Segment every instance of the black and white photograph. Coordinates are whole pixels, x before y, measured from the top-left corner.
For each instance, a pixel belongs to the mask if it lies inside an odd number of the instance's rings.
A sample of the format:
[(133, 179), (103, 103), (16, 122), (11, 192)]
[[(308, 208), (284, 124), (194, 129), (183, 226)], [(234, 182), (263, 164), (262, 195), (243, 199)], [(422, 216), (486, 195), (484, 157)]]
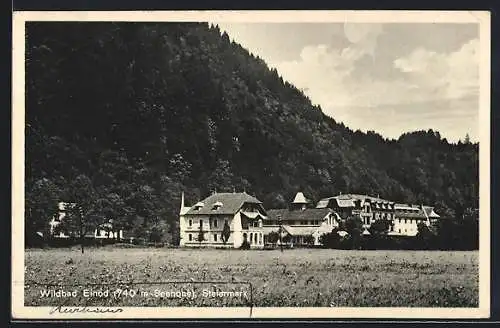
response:
[(286, 318), (485, 318), (489, 316), (490, 220), (489, 168), (490, 112), (490, 17), (488, 12), (425, 12), (257, 11), (139, 12), (13, 12), (13, 110), (12, 313), (15, 318)]

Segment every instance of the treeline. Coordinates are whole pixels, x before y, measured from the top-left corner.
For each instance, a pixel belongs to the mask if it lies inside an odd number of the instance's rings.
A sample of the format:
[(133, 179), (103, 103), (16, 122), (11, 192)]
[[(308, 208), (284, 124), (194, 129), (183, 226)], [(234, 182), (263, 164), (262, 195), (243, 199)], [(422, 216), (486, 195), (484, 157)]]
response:
[(375, 133), (355, 132), (326, 115), (299, 90), (283, 79), (261, 59), (234, 42), (216, 26), (200, 23), (128, 23), (28, 22), (26, 29), (26, 228), (31, 232), (47, 229), (47, 222), (57, 211), (57, 201), (81, 202), (81, 212), (90, 217), (88, 225), (110, 218), (139, 237), (149, 238), (153, 231), (172, 244), (178, 242), (177, 225), (181, 191), (186, 191), (186, 202), (192, 203), (215, 191), (247, 191), (262, 200), (266, 208), (285, 207), (299, 189), (315, 202), (322, 197), (348, 192), (376, 195), (399, 202), (433, 204), (440, 215), (449, 218), (461, 217), (465, 208), (478, 208), (478, 145), (466, 140), (457, 144), (450, 143), (433, 130), (407, 133), (396, 140), (388, 140)]

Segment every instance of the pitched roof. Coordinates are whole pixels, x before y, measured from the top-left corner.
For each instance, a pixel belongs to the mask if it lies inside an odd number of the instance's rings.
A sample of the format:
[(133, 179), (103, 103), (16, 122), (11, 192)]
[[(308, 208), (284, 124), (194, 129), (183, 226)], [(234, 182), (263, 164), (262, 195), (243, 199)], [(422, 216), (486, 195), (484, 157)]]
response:
[(304, 236), (311, 235), (318, 230), (319, 227), (317, 226), (296, 227), (293, 226), (284, 225), (283, 227), (290, 235), (295, 236)]
[[(244, 192), (242, 193), (217, 193), (210, 196), (198, 203), (203, 203), (203, 205), (198, 211), (195, 206), (191, 207), (187, 212), (186, 215), (200, 215), (223, 214), (234, 214), (246, 203), (259, 204), (263, 204), (258, 199)], [(213, 205), (218, 202), (222, 203), (222, 206), (218, 206), (215, 210)]]
[(339, 199), (337, 198), (336, 200), (339, 207), (355, 207), (355, 205), (352, 199)]
[(395, 209), (398, 210), (411, 210), (415, 211), (419, 210), (419, 207), (416, 207), (411, 205), (399, 203), (396, 203), (395, 205)]
[(295, 197), (293, 201), (294, 204), (307, 204), (309, 203), (302, 192), (298, 192), (295, 196)]
[(355, 207), (354, 201), (363, 201), (385, 203), (393, 204), (394, 202), (376, 197), (366, 195), (356, 194), (340, 194), (340, 195), (324, 198), (319, 201), (316, 207), (321, 208), (327, 207), (330, 200), (335, 199), (339, 207)]
[(279, 215), (283, 221), (298, 220), (320, 220), (326, 217), (332, 210), (328, 208), (311, 208), (309, 209), (299, 210), (277, 209), (272, 209), (267, 211), (268, 217), (270, 219), (278, 219)]
[(429, 218), (440, 218), (440, 215), (439, 215), (435, 212), (433, 207), (427, 206), (423, 206), (423, 209), (426, 213)]
[(317, 204), (316, 208), (327, 208), (329, 203), (330, 199), (321, 199)]
[(427, 219), (427, 218), (423, 211), (415, 212), (404, 212), (396, 211), (396, 215), (398, 218), (402, 218), (421, 219)]
[(182, 207), (180, 211), (180, 214), (181, 216), (186, 214), (191, 208), (192, 207)]

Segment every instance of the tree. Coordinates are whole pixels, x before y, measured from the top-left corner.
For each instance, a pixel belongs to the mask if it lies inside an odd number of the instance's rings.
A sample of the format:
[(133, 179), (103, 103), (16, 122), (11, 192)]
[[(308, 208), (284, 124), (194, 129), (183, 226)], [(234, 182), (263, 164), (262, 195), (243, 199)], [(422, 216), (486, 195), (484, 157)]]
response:
[(271, 231), (267, 236), (267, 241), (272, 244), (274, 245), (278, 242), (279, 238), (279, 233), (275, 231)]
[(467, 133), (464, 139), (464, 144), (468, 144), (472, 143), (470, 141), (470, 137), (468, 133)]
[(46, 178), (38, 179), (31, 187), (27, 186), (26, 194), (25, 217), (26, 243), (30, 244), (30, 239), (35, 232), (41, 231), (44, 236), (48, 236), (49, 230), (48, 224), (50, 220), (58, 214), (58, 203), (61, 191), (52, 181)]
[(340, 236), (338, 233), (338, 229), (334, 228), (332, 231), (321, 235), (319, 239), (319, 241), (324, 247), (333, 249), (339, 247), (340, 241)]
[(308, 235), (304, 237), (304, 243), (307, 245), (313, 245), (315, 240), (315, 239), (312, 235)]
[(231, 232), (229, 225), (227, 221), (228, 220), (226, 220), (223, 227), (222, 235), (221, 237), (224, 245), (226, 244), (229, 239)]
[(286, 235), (282, 237), (283, 244), (284, 242), (285, 244), (290, 242), (292, 238), (290, 234), (287, 233)]
[(198, 234), (197, 240), (200, 244), (201, 247), (201, 243), (206, 240), (205, 237), (205, 232), (204, 232), (202, 224), (200, 222), (200, 226)]
[(250, 244), (248, 240), (247, 235), (245, 232), (243, 235), (243, 241), (240, 247), (240, 249), (250, 249)]
[(224, 191), (229, 192), (233, 191), (233, 176), (230, 165), (229, 161), (220, 159), (218, 161), (215, 169), (208, 179), (209, 180), (208, 187), (210, 191)]
[(98, 226), (99, 222), (102, 218), (95, 210), (98, 197), (90, 179), (84, 175), (78, 175), (68, 187), (66, 194), (68, 199), (71, 200), (69, 203), (68, 219), (63, 222), (66, 224), (68, 230), (77, 235), (80, 241), (82, 255), (84, 251), (85, 236), (87, 232), (92, 231)]
[(341, 229), (345, 231), (349, 234), (350, 245), (352, 249), (358, 249), (360, 245), (361, 235), (363, 231), (363, 223), (360, 217), (355, 215), (351, 215), (341, 222)]
[(384, 245), (387, 240), (387, 236), (389, 229), (391, 225), (391, 221), (386, 219), (378, 219), (371, 224), (369, 229), (368, 230), (370, 233), (370, 238), (372, 242), (372, 247), (377, 248), (382, 248), (386, 246)]
[(416, 244), (417, 242), (417, 247), (421, 249), (432, 249), (433, 247), (434, 235), (431, 231), (429, 227), (423, 222), (419, 222), (417, 225), (418, 232), (415, 238)]

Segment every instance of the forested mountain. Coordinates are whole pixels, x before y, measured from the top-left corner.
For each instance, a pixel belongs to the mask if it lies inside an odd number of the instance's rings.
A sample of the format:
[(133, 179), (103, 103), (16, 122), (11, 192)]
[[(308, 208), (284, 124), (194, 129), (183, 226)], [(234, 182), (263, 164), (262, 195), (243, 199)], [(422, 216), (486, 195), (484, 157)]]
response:
[(295, 87), (282, 79), (276, 70), (269, 69), (264, 61), (234, 42), (216, 26), (200, 23), (32, 23), (27, 23), (26, 48), (26, 222), (28, 228), (39, 229), (55, 211), (58, 200), (87, 202), (89, 212), (105, 215), (140, 235), (155, 230), (166, 236), (175, 235), (181, 192), (185, 190), (188, 203), (206, 196), (212, 191), (246, 191), (264, 201), (265, 208), (284, 207), (299, 189), (314, 200), (344, 192), (369, 194), (400, 202), (423, 203), (437, 206), (436, 211), (445, 216), (459, 215), (467, 207), (478, 208), (478, 145), (469, 142), (451, 144), (431, 130), (404, 134), (397, 140), (388, 140), (375, 133), (355, 132), (326, 115)]

